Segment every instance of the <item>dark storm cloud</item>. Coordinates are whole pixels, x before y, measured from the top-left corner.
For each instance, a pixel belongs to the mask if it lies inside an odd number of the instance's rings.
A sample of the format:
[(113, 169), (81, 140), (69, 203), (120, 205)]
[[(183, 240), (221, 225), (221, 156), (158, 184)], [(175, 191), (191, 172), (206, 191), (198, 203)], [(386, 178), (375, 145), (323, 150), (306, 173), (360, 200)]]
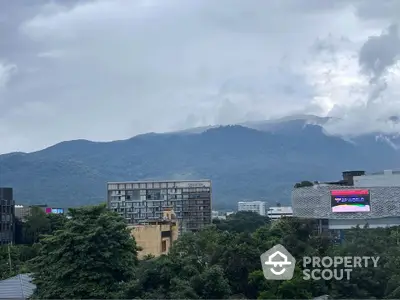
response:
[(381, 78), (384, 73), (400, 59), (400, 40), (398, 26), (397, 24), (392, 24), (387, 30), (379, 36), (370, 36), (360, 50), (359, 55), (359, 63), (364, 73), (371, 77), (372, 81), (375, 81)]

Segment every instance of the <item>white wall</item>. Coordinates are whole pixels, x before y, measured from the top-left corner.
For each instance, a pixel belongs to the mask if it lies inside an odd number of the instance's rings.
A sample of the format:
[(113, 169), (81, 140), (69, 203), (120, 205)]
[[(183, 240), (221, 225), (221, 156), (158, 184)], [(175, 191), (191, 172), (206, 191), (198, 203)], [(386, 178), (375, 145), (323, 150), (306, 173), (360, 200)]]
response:
[(357, 176), (354, 177), (354, 186), (359, 187), (387, 187), (400, 186), (400, 174), (396, 173), (390, 173), (390, 171), (386, 171), (386, 174), (371, 175)]

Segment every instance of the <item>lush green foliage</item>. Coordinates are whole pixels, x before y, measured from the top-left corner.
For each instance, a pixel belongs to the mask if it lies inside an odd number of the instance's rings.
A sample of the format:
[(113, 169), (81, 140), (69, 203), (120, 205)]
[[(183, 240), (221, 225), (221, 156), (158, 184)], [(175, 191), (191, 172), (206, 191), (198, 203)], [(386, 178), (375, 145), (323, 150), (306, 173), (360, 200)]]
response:
[(320, 127), (288, 122), (270, 132), (264, 132), (238, 126), (215, 128), (201, 134), (153, 134), (138, 136), (128, 140), (106, 143), (99, 143), (80, 140), (61, 143), (44, 150), (28, 154), (17, 153), (0, 156), (2, 185), (15, 187), (15, 199), (35, 203), (44, 203), (58, 207), (72, 207), (98, 203), (105, 200), (104, 183), (108, 181), (122, 181), (152, 179), (187, 179), (210, 178), (213, 182), (213, 205), (216, 209), (229, 208), (236, 208), (237, 201), (244, 199), (264, 199), (284, 204), (289, 202), (293, 183), (303, 178), (322, 181), (339, 179), (343, 170), (364, 166), (367, 171), (377, 171), (390, 166), (398, 166), (399, 152), (386, 143), (377, 142), (374, 138), (355, 140), (356, 143), (349, 143), (338, 137), (326, 136)]
[(104, 205), (93, 207), (87, 207), (70, 210), (71, 219), (67, 221), (63, 227), (52, 234), (44, 237), (40, 241), (40, 252), (30, 263), (31, 270), (34, 274), (34, 282), (37, 286), (37, 297), (47, 299), (83, 299), (101, 299), (112, 298), (119, 289), (123, 283), (132, 279), (134, 267), (137, 262), (137, 251), (135, 242), (129, 232), (123, 219), (116, 214), (106, 209)]
[(240, 212), (233, 214), (229, 215), (226, 220), (215, 219), (213, 222), (218, 230), (227, 231), (233, 233), (249, 233), (253, 232), (260, 227), (269, 224), (270, 220), (266, 217), (250, 212), (246, 212), (242, 211), (244, 212)]
[[(32, 224), (28, 228), (42, 228), (48, 235), (39, 235), (39, 242), (32, 245), (21, 245), (0, 248), (0, 271), (3, 278), (21, 272), (33, 272), (38, 289), (35, 297), (43, 299), (89, 298), (156, 299), (306, 299), (327, 294), (336, 299), (392, 299), (400, 297), (400, 229), (396, 227), (379, 229), (357, 228), (347, 231), (341, 244), (334, 243), (329, 236), (316, 234), (314, 221), (289, 218), (270, 223), (266, 218), (250, 213), (240, 213), (230, 216), (227, 220), (219, 221), (203, 231), (185, 234), (176, 241), (169, 254), (156, 258), (148, 256), (146, 260), (137, 261), (137, 246), (129, 234), (123, 219), (101, 206), (71, 210), (72, 219), (60, 222), (60, 227), (49, 233), (47, 228)], [(323, 281), (303, 280), (302, 261), (303, 256), (380, 256), (378, 268), (364, 268), (354, 269), (350, 279)], [(288, 281), (266, 281), (261, 269), (260, 254), (279, 243), (284, 245), (297, 260), (294, 278)], [(13, 263), (11, 274), (9, 270), (9, 254)], [(30, 217), (29, 222), (39, 219)], [(43, 220), (39, 220), (37, 224), (43, 224)]]

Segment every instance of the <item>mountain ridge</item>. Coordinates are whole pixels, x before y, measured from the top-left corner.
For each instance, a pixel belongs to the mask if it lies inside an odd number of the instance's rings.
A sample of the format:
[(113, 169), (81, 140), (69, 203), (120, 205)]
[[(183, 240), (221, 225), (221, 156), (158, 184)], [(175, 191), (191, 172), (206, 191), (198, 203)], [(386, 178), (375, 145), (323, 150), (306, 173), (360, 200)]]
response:
[(351, 169), (363, 169), (367, 171), (376, 171), (400, 167), (400, 153), (386, 142), (377, 139), (373, 136), (359, 137), (350, 142), (339, 137), (326, 135), (322, 126), (310, 124), (305, 121), (295, 119), (272, 123), (273, 130), (261, 130), (239, 125), (218, 126), (199, 133), (186, 134), (174, 133), (154, 133), (135, 136), (129, 139), (107, 142), (97, 142), (82, 140), (65, 141), (35, 152), (27, 153), (17, 153), (0, 155), (0, 186), (7, 185), (15, 188), (16, 202), (21, 203), (46, 203), (53, 206), (64, 207), (98, 203), (106, 200), (106, 181), (159, 180), (171, 180), (208, 178), (213, 181), (214, 200), (215, 208), (235, 208), (237, 201), (244, 199), (264, 200), (273, 205), (277, 202), (288, 204), (292, 187), (296, 182), (304, 180), (314, 180), (329, 181), (339, 179), (341, 171)]

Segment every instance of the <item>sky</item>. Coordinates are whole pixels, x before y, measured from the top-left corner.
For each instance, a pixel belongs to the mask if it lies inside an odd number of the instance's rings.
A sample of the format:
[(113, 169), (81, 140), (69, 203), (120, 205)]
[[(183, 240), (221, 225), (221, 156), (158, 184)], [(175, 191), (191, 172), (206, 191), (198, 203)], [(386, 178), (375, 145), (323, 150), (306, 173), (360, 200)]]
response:
[(294, 114), (311, 114), (336, 117), (325, 126), (330, 133), (356, 135), (377, 131), (384, 132), (400, 132), (400, 74), (399, 67), (400, 43), (398, 23), (400, 19), (400, 0), (365, 1), (361, 0), (101, 0), (94, 1), (62, 0), (14, 0), (0, 2), (0, 154), (15, 151), (35, 151), (65, 140), (82, 139), (101, 141), (124, 139), (142, 133), (172, 131), (200, 126), (235, 123), (276, 118)]

